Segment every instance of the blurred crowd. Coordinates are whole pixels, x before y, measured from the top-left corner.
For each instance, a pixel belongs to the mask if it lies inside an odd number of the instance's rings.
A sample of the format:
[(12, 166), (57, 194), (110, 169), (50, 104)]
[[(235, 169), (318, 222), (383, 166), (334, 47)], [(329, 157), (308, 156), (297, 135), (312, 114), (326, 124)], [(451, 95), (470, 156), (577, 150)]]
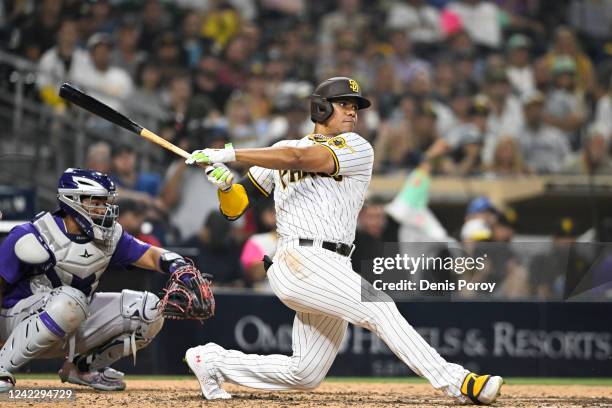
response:
[[(356, 78), (366, 96), (374, 101), (372, 109), (361, 112), (357, 132), (371, 141), (375, 149), (375, 172), (381, 174), (418, 169), (436, 142), (441, 151), (427, 163), (430, 175), (516, 177), (534, 174), (612, 174), (610, 139), (612, 135), (612, 2), (593, 0), (376, 0), (305, 1), (299, 0), (0, 0), (0, 48), (31, 60), (38, 68), (26, 97), (42, 102), (59, 115), (69, 115), (72, 108), (57, 96), (58, 85), (68, 80), (186, 150), (232, 143), (237, 148), (267, 146), (280, 139), (299, 138), (312, 131), (308, 98), (317, 82), (334, 75)], [(89, 144), (84, 166), (112, 174), (122, 191), (122, 223), (142, 239), (165, 245), (200, 247), (199, 261), (210, 266), (219, 283), (265, 287), (265, 273), (256, 258), (274, 248), (272, 208), (255, 209), (232, 228), (218, 214), (216, 192), (198, 169), (189, 167), (160, 149), (146, 172), (133, 147), (118, 141)], [(115, 130), (93, 117), (86, 125), (112, 134)], [(365, 214), (380, 211), (366, 206)]]

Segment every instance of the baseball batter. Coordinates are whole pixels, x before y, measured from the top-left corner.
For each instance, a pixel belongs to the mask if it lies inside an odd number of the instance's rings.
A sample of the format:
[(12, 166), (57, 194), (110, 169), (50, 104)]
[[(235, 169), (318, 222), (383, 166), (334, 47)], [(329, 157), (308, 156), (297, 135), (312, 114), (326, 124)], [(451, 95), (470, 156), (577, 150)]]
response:
[(105, 174), (89, 170), (69, 169), (59, 179), (58, 196), (60, 210), (54, 213), (42, 212), (31, 222), (15, 227), (0, 246), (0, 345), (0, 392), (7, 392), (15, 386), (14, 371), (33, 359), (69, 356), (59, 372), (62, 381), (89, 386), (99, 390), (121, 390), (125, 388), (122, 373), (107, 366), (122, 357), (132, 354), (136, 357), (136, 351), (148, 345), (163, 326), (163, 317), (157, 305), (159, 300), (153, 293), (128, 290), (117, 293), (94, 293), (101, 276), (108, 266), (129, 265), (170, 273), (192, 266), (179, 255), (145, 244), (126, 233), (116, 221), (118, 209), (114, 202), (116, 195), (115, 185)]
[[(350, 258), (358, 213), (363, 203), (372, 172), (373, 150), (369, 142), (353, 131), (360, 110), (370, 106), (370, 102), (362, 96), (357, 82), (349, 78), (337, 77), (326, 80), (316, 88), (311, 98), (311, 118), (315, 124), (314, 133), (299, 140), (282, 141), (270, 148), (252, 149), (206, 149), (193, 152), (187, 162), (214, 164), (207, 169), (209, 179), (218, 186), (221, 212), (229, 219), (239, 218), (250, 203), (274, 193), (279, 239), (274, 261), (268, 272), (269, 281), (275, 293), (284, 304), (296, 311), (292, 333), (293, 355), (247, 355), (239, 351), (227, 350), (213, 343), (188, 349), (185, 358), (200, 383), (204, 397), (208, 399), (226, 399), (232, 397), (220, 387), (224, 381), (240, 385), (269, 390), (314, 389), (324, 379), (337, 354), (349, 323), (369, 329), (379, 336), (400, 359), (419, 375), (424, 377), (437, 389), (458, 400), (489, 404), (496, 400), (503, 382), (502, 377), (485, 375), (479, 376), (458, 365), (447, 362), (421, 337), (399, 312), (395, 304), (384, 293), (376, 291), (351, 268)], [(222, 163), (238, 161), (252, 166), (244, 180), (233, 185), (231, 173)]]

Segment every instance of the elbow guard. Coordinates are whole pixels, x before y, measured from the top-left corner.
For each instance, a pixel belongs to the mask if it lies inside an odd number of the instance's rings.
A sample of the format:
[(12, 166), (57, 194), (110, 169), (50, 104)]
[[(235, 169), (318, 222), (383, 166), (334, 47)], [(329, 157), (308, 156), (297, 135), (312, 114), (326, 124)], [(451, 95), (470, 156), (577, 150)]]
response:
[(218, 190), (218, 196), (220, 204), (220, 211), (227, 219), (232, 221), (238, 219), (245, 212), (249, 205), (249, 199), (245, 187), (241, 184), (236, 183), (232, 185), (232, 188), (226, 192)]

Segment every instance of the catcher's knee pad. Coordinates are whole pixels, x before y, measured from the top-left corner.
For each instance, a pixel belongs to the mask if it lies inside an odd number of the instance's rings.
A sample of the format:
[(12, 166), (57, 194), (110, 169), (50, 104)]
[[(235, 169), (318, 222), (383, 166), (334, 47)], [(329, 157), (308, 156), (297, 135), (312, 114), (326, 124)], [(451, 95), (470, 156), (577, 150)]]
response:
[(69, 286), (61, 286), (52, 290), (50, 296), (44, 305), (43, 322), (45, 318), (45, 312), (51, 319), (51, 321), (56, 323), (63, 332), (69, 334), (75, 331), (87, 317), (88, 311), (88, 302), (84, 292)]
[(95, 370), (108, 366), (123, 357), (133, 354), (135, 359), (136, 351), (147, 346), (161, 330), (164, 320), (157, 307), (159, 299), (155, 294), (130, 290), (122, 290), (120, 298), (121, 316), (123, 320), (123, 332), (85, 355), (79, 356), (76, 361), (77, 365), (87, 363), (82, 367), (88, 367)]
[(140, 333), (145, 338), (152, 340), (155, 336), (160, 331), (163, 324), (163, 317), (158, 307), (159, 299), (155, 294), (146, 291), (142, 292), (130, 290), (123, 290), (121, 293), (121, 315), (126, 321), (124, 325), (130, 333), (136, 331)]
[(87, 316), (87, 301), (85, 295), (79, 290), (67, 286), (63, 286), (53, 290), (50, 294), (41, 311), (29, 316), (18, 324), (13, 330), (0, 351), (0, 368), (11, 372), (64, 341), (65, 337), (74, 332)]

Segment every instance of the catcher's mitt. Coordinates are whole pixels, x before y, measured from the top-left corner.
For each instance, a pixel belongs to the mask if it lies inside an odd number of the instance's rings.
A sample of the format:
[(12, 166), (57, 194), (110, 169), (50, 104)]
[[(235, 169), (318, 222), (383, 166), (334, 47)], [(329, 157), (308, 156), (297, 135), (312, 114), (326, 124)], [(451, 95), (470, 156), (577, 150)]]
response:
[(192, 265), (188, 264), (178, 268), (172, 275), (163, 291), (160, 302), (158, 306), (164, 317), (172, 319), (183, 319), (204, 320), (214, 316), (215, 308), (215, 302), (212, 290), (210, 286), (211, 282), (211, 275), (203, 274), (196, 268)]

